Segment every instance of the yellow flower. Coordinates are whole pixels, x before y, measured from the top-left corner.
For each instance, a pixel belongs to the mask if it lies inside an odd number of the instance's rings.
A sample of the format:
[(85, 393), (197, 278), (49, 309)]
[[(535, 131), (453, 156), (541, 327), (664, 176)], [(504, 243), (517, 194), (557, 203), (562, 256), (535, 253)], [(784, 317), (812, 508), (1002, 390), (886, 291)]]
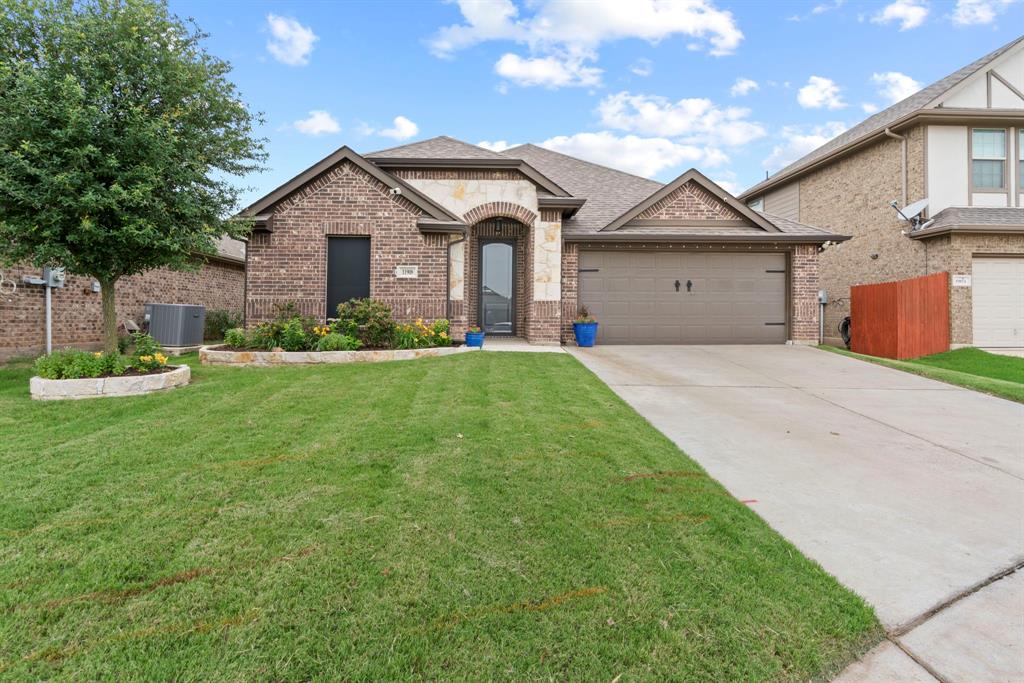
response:
[(149, 362), (152, 360), (152, 356), (147, 355), (143, 355), (139, 357), (139, 360), (143, 362)]
[(103, 355), (102, 354), (101, 352), (94, 352), (94, 357), (99, 358)]

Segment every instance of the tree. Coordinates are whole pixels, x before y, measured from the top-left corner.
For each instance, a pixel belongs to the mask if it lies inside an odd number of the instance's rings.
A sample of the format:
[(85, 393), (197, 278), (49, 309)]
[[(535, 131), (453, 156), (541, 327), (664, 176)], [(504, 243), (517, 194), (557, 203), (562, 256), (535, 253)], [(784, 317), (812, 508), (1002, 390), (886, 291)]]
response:
[(240, 191), (230, 180), (261, 169), (267, 155), (252, 129), (262, 121), (248, 111), (234, 85), (227, 80), (230, 64), (208, 54), (201, 43), (207, 36), (193, 23), (170, 14), (164, 3), (142, 0), (13, 0), (0, 9), (0, 260), (64, 266), (70, 272), (93, 277), (101, 284), (105, 348), (112, 352), (118, 343), (114, 291), (118, 279), (162, 266), (178, 269), (197, 268), (195, 254), (213, 254), (219, 236), (243, 237), (249, 226), (227, 218), (237, 206)]

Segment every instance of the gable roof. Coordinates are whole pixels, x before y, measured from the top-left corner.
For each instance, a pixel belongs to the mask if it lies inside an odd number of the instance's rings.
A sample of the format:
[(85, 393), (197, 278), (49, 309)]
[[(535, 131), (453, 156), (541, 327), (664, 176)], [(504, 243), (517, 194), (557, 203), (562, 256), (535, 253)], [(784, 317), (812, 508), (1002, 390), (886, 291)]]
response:
[(348, 161), (382, 183), (393, 188), (400, 188), (402, 196), (425, 213), (427, 217), (436, 221), (449, 222), (460, 222), (460, 218), (452, 214), (428, 197), (401, 180), (372, 164), (347, 146), (343, 146), (249, 206), (238, 215), (245, 217), (256, 217), (259, 223), (259, 215), (312, 180), (343, 162)]
[(545, 192), (556, 197), (567, 198), (573, 196), (559, 184), (520, 158), (501, 154), (446, 136), (440, 136), (426, 140), (367, 155), (368, 161), (384, 168), (420, 168), (427, 167), (483, 169), (505, 169), (516, 170), (533, 182)]
[(662, 184), (658, 182), (546, 149), (532, 144), (524, 144), (505, 150), (502, 154), (510, 158), (521, 159), (552, 179), (574, 197), (586, 198), (586, 202), (572, 218), (563, 221), (563, 231), (597, 231), (624, 211), (660, 188)]
[(448, 136), (438, 136), (429, 139), (377, 151), (364, 155), (369, 159), (387, 159), (391, 158), (412, 159), (501, 159), (506, 158), (498, 153), (479, 146), (464, 142)]
[(620, 215), (601, 229), (601, 231), (612, 231), (617, 230), (655, 204), (668, 196), (686, 184), (692, 182), (700, 186), (726, 205), (748, 220), (755, 226), (769, 232), (781, 232), (774, 224), (738, 200), (700, 172), (695, 169), (691, 168), (668, 184), (663, 186), (655, 192)]
[(910, 238), (922, 238), (957, 231), (990, 233), (1009, 232), (1024, 232), (1024, 208), (990, 207), (947, 207), (935, 215), (930, 221), (920, 228), (909, 233)]
[(815, 163), (845, 148), (856, 144), (874, 135), (883, 133), (885, 129), (899, 122), (908, 116), (928, 107), (966, 79), (975, 74), (1000, 57), (1014, 49), (1024, 41), (1023, 35), (997, 49), (868, 118), (775, 173), (770, 177), (756, 184), (739, 195), (741, 201), (754, 196), (787, 179), (798, 174)]

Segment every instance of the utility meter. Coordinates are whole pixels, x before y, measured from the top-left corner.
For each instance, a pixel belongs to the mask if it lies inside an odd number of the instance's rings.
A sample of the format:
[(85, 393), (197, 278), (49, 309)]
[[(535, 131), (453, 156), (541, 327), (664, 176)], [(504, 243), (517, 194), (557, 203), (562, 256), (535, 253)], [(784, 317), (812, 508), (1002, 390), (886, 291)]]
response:
[(818, 291), (818, 300), (819, 304), (828, 304), (828, 295), (826, 290), (823, 289)]
[(43, 279), (47, 287), (64, 287), (66, 276), (65, 268), (61, 267), (44, 267), (43, 274)]

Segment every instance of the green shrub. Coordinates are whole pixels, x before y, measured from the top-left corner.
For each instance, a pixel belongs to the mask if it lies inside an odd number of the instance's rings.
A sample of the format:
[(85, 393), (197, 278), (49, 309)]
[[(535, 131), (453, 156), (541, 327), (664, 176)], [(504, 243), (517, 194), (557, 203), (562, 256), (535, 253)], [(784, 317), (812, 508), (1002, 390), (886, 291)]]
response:
[(316, 321), (309, 317), (301, 315), (294, 303), (290, 303), (275, 305), (275, 318), (271, 321), (258, 324), (249, 339), (248, 346), (252, 348), (260, 348), (271, 350), (278, 347), (286, 351), (296, 351), (313, 350), (319, 337), (313, 333), (313, 329), (316, 325)]
[(336, 333), (329, 333), (318, 340), (316, 351), (350, 351), (359, 349), (363, 344), (356, 338), (348, 335), (344, 335)]
[(215, 309), (206, 312), (204, 334), (204, 340), (219, 340), (224, 339), (227, 331), (242, 326), (242, 317), (240, 313), (234, 311)]
[(364, 346), (371, 348), (388, 348), (392, 346), (395, 327), (391, 309), (385, 303), (369, 298), (353, 299), (338, 306), (338, 319), (332, 323), (332, 330), (337, 333), (354, 337), (360, 340)]
[(442, 346), (450, 346), (452, 341), (448, 333), (449, 327), (449, 321), (445, 319), (438, 319), (428, 326), (421, 318), (412, 324), (397, 325), (394, 334), (394, 348), (401, 349), (412, 349)]
[(153, 337), (148, 334), (137, 332), (132, 335), (134, 347), (134, 351), (130, 361), (133, 368), (142, 372), (157, 370), (166, 366), (168, 359), (161, 346)]
[(304, 351), (309, 350), (315, 345), (315, 338), (306, 327), (301, 318), (293, 318), (281, 324), (280, 331), (278, 338), (278, 345), (285, 351)]
[(129, 362), (117, 353), (90, 352), (73, 350), (55, 352), (48, 356), (41, 356), (35, 362), (33, 370), (36, 375), (48, 379), (70, 379), (91, 378), (122, 375), (129, 367)]
[(224, 336), (224, 341), (227, 346), (241, 349), (248, 348), (250, 342), (244, 329), (236, 327), (225, 331)]

